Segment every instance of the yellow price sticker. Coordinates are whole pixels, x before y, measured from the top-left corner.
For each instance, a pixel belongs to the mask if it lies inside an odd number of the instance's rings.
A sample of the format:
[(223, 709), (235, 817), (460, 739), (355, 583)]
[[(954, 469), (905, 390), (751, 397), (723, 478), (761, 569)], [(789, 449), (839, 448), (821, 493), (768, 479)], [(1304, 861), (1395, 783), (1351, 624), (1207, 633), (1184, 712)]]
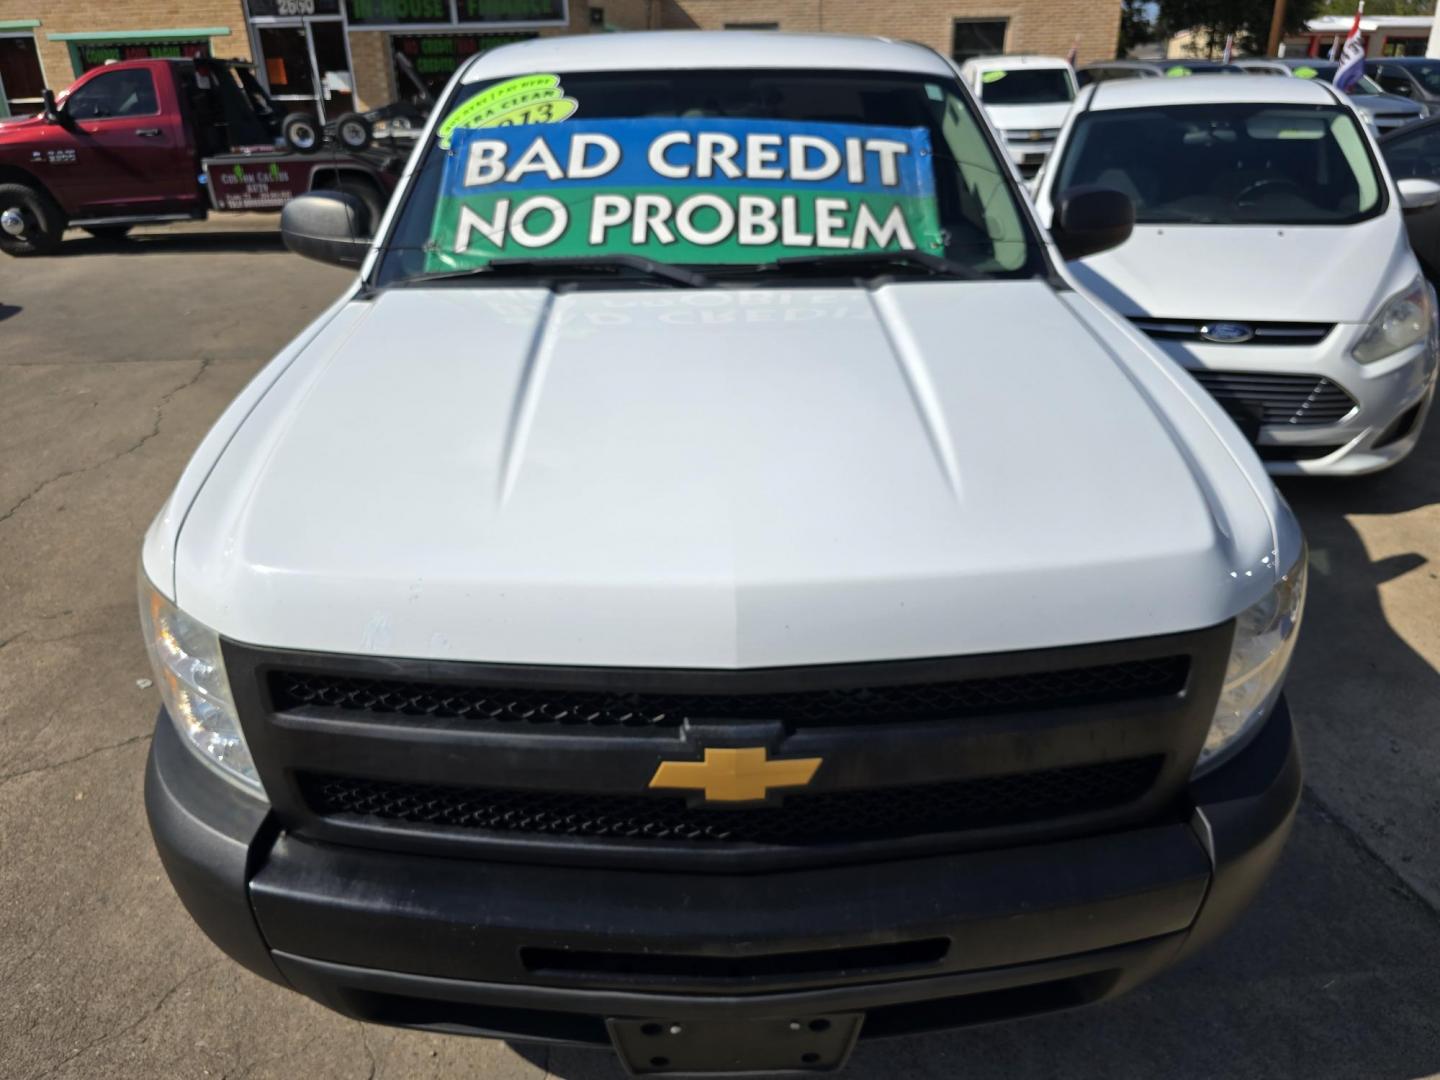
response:
[[(579, 102), (565, 96), (557, 74), (536, 74), (511, 79), (496, 85), (468, 100), (449, 114), (436, 131), (442, 147), (448, 148), (451, 134), (458, 128), (477, 128), (525, 123), (559, 122), (575, 114)], [(515, 119), (524, 115), (528, 119)]]

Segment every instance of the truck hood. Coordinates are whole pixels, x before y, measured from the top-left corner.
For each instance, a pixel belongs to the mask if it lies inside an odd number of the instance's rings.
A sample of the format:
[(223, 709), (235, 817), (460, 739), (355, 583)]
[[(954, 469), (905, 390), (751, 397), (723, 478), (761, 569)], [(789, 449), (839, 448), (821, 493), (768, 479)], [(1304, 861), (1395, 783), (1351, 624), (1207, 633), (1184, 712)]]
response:
[(1369, 110), (1374, 115), (1409, 115), (1418, 117), (1424, 115), (1424, 109), (1418, 103), (1397, 95), (1351, 94), (1349, 99), (1355, 107)]
[(1176, 225), (1138, 226), (1120, 247), (1069, 265), (1076, 278), (1108, 305), (1124, 315), (1249, 321), (1368, 322), (1382, 301), (1420, 273), (1397, 215), (1389, 214), (1355, 225), (1333, 227)]
[[(915, 283), (867, 289), (567, 292), (470, 288), (392, 290), (344, 309), (276, 379), (232, 438), (191, 506), (176, 546), (176, 601), (225, 636), (258, 645), (373, 655), (562, 664), (746, 667), (962, 654), (1124, 638), (1215, 625), (1251, 601), (1273, 546), (1273, 521), (1223, 439), (1189, 402), (1169, 363), (1136, 344), (1123, 358), (1074, 307), (1087, 304), (1091, 321), (1114, 319), (1077, 296), (1027, 282)], [(1178, 438), (1175, 425), (1199, 425), (1208, 434)]]
[(15, 139), (27, 138), (31, 132), (47, 126), (45, 120), (39, 116), (0, 119), (0, 140)]
[(1034, 105), (990, 105), (985, 108), (996, 127), (1004, 131), (1023, 129), (1060, 129), (1070, 109), (1070, 102), (1057, 102)]

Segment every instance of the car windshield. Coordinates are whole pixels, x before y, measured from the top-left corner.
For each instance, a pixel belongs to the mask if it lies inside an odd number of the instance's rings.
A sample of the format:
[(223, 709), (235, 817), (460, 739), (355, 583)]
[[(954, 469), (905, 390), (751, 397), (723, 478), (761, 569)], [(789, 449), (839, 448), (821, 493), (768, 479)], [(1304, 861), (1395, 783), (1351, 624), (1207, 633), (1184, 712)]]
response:
[(1423, 85), (1427, 92), (1434, 94), (1440, 94), (1440, 63), (1407, 63), (1403, 68)]
[(1089, 183), (1120, 190), (1133, 199), (1139, 223), (1270, 224), (1346, 224), (1376, 214), (1383, 204), (1382, 186), (1362, 133), (1349, 111), (1327, 105), (1215, 104), (1088, 112), (1078, 119), (1057, 172), (1056, 192)]
[(991, 70), (982, 73), (980, 79), (981, 99), (988, 105), (1043, 104), (1072, 101), (1074, 94), (1071, 81), (1064, 69), (1054, 68), (1031, 69)]
[[(577, 279), (606, 275), (654, 284), (707, 284), (742, 276), (761, 284), (840, 271), (958, 277), (1031, 277), (1047, 272), (1042, 247), (1024, 212), (1008, 167), (1001, 164), (969, 100), (955, 82), (940, 78), (876, 72), (789, 70), (651, 70), (530, 75), (459, 85), (447, 104), (398, 213), (373, 282), (378, 285), (461, 274), (479, 283), (520, 276)], [(666, 272), (670, 267), (692, 267), (703, 275)]]

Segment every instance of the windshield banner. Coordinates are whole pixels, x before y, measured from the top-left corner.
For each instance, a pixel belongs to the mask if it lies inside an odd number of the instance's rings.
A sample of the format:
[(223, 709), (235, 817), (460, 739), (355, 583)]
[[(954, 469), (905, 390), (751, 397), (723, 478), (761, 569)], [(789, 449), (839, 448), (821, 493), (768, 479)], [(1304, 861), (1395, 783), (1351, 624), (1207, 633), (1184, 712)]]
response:
[(674, 117), (575, 121), (494, 128), (457, 128), (452, 132), (427, 255), (426, 272), (472, 268), (498, 258), (562, 258), (633, 254), (673, 263), (764, 263), (784, 256), (913, 249), (943, 255), (929, 135), (927, 129), (768, 120)]

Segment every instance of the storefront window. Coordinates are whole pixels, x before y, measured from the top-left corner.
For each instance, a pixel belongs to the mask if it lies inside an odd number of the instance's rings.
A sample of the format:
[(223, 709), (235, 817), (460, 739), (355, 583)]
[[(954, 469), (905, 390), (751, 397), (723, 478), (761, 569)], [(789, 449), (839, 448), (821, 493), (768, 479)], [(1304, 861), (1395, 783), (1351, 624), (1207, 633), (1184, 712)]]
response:
[(33, 36), (26, 34), (0, 36), (0, 116), (24, 116), (38, 113), (43, 105), (41, 95), (44, 88), (44, 80)]
[(459, 66), (472, 56), (506, 45), (535, 38), (535, 33), (487, 34), (462, 34), (396, 34), (391, 37), (392, 57), (395, 68), (395, 84), (400, 98), (420, 105), (426, 97), (436, 98)]

